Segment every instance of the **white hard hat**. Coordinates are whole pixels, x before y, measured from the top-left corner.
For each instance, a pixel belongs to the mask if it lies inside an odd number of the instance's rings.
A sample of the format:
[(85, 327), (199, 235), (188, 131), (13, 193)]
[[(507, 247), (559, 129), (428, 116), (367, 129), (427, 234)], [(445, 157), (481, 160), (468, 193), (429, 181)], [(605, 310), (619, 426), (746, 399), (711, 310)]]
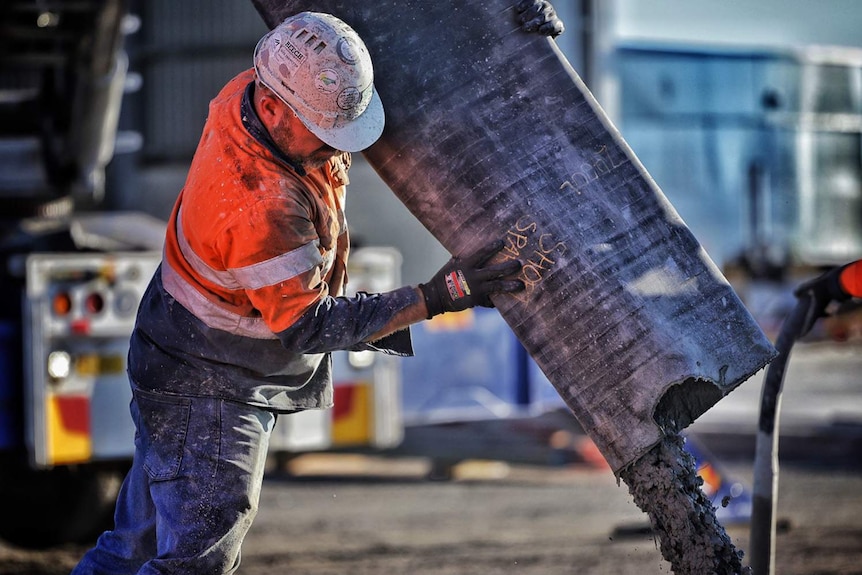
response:
[(373, 70), (370, 56), (364, 43), (353, 29), (334, 16), (313, 12), (302, 12), (286, 19), (258, 42), (254, 54), (254, 67), (260, 81), (293, 109), (306, 127), (325, 143), (340, 151), (358, 152), (373, 144), (383, 132), (384, 116), (382, 104), (373, 84)]

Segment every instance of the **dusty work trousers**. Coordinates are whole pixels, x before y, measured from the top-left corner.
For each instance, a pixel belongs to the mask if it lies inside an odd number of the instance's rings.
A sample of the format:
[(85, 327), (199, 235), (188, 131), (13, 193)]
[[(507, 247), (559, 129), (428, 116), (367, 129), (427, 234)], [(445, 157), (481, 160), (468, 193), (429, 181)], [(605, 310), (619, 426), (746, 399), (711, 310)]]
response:
[(274, 413), (249, 406), (216, 399), (158, 394), (135, 390), (130, 409), (136, 425), (134, 462), (120, 492), (115, 513), (115, 528), (101, 535), (94, 548), (87, 552), (72, 575), (190, 574), (213, 575), (234, 573), (239, 566), (241, 544), (257, 512), (269, 438), (275, 421)]

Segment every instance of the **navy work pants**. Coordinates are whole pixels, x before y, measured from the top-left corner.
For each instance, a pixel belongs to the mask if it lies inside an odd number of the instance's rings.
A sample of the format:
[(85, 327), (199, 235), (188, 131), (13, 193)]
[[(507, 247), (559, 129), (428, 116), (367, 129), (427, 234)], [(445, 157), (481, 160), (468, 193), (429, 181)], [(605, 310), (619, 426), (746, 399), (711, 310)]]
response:
[(130, 411), (136, 425), (134, 462), (120, 492), (115, 513), (115, 528), (101, 535), (94, 548), (86, 553), (71, 575), (122, 574), (160, 575), (197, 573), (214, 575), (235, 573), (239, 565), (241, 544), (257, 512), (270, 434), (275, 422), (275, 414), (258, 408), (217, 399), (151, 393), (135, 389)]

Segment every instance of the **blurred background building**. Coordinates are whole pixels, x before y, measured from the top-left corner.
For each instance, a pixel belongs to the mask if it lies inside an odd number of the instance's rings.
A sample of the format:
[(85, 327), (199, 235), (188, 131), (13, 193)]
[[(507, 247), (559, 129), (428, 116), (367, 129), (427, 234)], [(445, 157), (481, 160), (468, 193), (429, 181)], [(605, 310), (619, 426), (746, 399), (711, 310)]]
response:
[[(862, 37), (858, 33), (862, 7), (851, 0), (817, 2), (770, 0), (757, 3), (666, 0), (656, 2), (575, 0), (555, 3), (568, 31), (557, 40), (575, 69), (583, 77), (665, 193), (720, 266), (741, 265), (756, 276), (784, 273), (788, 266), (817, 266), (841, 262), (862, 254), (862, 187), (860, 183), (860, 132), (862, 113)], [(108, 170), (111, 207), (144, 210), (164, 220), (182, 183), (206, 116), (208, 101), (230, 76), (250, 65), (253, 46), (265, 28), (251, 4), (231, 0), (139, 1), (133, 10), (141, 18), (140, 32), (128, 37), (131, 68), (140, 88), (126, 97), (121, 128), (141, 134), (139, 150), (116, 156)], [(406, 282), (421, 282), (446, 256), (442, 249), (390, 194), (360, 157), (353, 172), (349, 215), (355, 240), (364, 245), (396, 245), (404, 254), (403, 275)]]

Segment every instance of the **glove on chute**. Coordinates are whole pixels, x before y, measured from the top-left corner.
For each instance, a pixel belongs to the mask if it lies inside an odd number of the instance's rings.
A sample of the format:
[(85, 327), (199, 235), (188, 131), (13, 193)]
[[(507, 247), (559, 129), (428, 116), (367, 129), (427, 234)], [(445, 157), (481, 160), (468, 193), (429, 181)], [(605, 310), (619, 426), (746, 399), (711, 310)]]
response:
[(537, 32), (542, 35), (555, 38), (564, 32), (565, 29), (562, 20), (558, 17), (554, 8), (547, 0), (520, 0), (515, 4), (515, 9), (518, 14), (518, 18), (523, 30), (527, 32)]
[(494, 307), (489, 295), (496, 293), (514, 293), (524, 289), (523, 282), (510, 278), (521, 270), (522, 263), (516, 260), (511, 260), (501, 263), (484, 265), (501, 250), (504, 244), (500, 239), (487, 245), (473, 254), (465, 257), (453, 257), (434, 275), (428, 283), (418, 285), (424, 297), (428, 311), (428, 319), (445, 312), (460, 311), (476, 306)]

